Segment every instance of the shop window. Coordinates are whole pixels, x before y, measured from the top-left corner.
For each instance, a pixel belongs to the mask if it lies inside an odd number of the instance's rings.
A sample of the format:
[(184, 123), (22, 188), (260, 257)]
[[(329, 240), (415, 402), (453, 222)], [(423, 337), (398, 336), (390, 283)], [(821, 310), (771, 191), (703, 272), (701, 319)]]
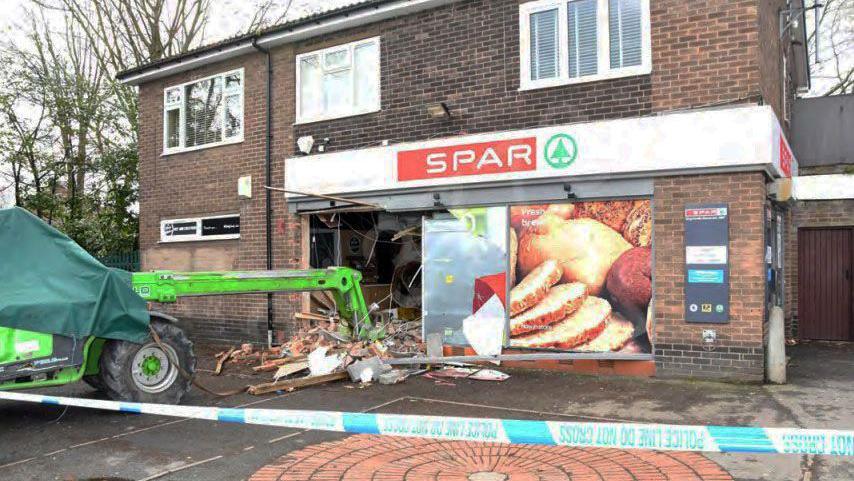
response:
[(164, 154), (173, 153), (243, 141), (243, 69), (213, 76), (165, 89), (164, 96)]
[(240, 237), (240, 218), (239, 214), (227, 215), (161, 220), (161, 242), (173, 242), (236, 239)]
[(380, 107), (380, 61), (379, 36), (369, 39), (298, 55), (296, 59), (297, 84), (296, 117), (298, 123), (304, 123), (356, 115), (378, 111)]
[(651, 70), (649, 0), (539, 0), (520, 5), (520, 49), (521, 77), (520, 88), (524, 90), (635, 75), (648, 74)]

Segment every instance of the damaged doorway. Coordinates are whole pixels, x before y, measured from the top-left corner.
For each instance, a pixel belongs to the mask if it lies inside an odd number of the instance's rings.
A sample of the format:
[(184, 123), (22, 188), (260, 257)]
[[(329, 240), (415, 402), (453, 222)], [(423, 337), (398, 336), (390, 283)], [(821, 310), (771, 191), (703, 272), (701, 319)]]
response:
[[(417, 211), (398, 213), (375, 211), (337, 211), (339, 212), (309, 214), (309, 244), (308, 248), (309, 266), (316, 268), (323, 268), (335, 265), (353, 268), (362, 273), (362, 290), (366, 302), (390, 329), (389, 334), (398, 337), (405, 348), (416, 348), (415, 344), (421, 342), (422, 296), (421, 253), (421, 231), (422, 219), (432, 217), (435, 213), (428, 211)], [(323, 293), (312, 293), (309, 306), (312, 313), (328, 311), (332, 304), (331, 299)]]

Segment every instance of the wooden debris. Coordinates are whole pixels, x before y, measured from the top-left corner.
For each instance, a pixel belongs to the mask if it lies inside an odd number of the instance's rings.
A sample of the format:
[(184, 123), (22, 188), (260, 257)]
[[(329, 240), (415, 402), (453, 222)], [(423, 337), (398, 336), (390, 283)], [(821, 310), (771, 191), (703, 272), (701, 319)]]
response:
[(274, 375), (274, 381), (278, 381), (280, 379), (297, 373), (306, 369), (308, 369), (309, 365), (307, 360), (295, 362), (279, 366)]
[(317, 376), (310, 376), (299, 378), (261, 384), (250, 386), (248, 389), (249, 394), (256, 395), (264, 394), (277, 391), (289, 391), (301, 388), (349, 378), (348, 372), (343, 371)]
[(224, 353), (218, 354), (217, 359), (217, 363), (214, 371), (214, 375), (220, 375), (222, 371), (224, 365), (227, 360), (231, 358), (232, 355), (237, 349), (233, 347)]
[(302, 355), (298, 356), (280, 359), (276, 359), (267, 361), (267, 362), (252, 368), (254, 372), (258, 372), (275, 371), (281, 366), (300, 362), (306, 359), (306, 355)]

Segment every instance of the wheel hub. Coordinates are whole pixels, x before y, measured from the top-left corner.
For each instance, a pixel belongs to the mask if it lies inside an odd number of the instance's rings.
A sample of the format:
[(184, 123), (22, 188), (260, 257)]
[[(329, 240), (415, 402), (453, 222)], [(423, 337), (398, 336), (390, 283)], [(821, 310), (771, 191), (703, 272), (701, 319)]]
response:
[(168, 355), (160, 346), (154, 343), (150, 343), (143, 346), (134, 356), (131, 367), (131, 376), (138, 389), (148, 393), (158, 393), (167, 390), (173, 383), (177, 377), (178, 372), (176, 366), (169, 360), (176, 357), (176, 352), (166, 343), (162, 347), (170, 351)]
[(161, 368), (161, 362), (157, 357), (152, 355), (145, 358), (141, 365), (142, 373), (146, 376), (155, 376), (160, 372)]

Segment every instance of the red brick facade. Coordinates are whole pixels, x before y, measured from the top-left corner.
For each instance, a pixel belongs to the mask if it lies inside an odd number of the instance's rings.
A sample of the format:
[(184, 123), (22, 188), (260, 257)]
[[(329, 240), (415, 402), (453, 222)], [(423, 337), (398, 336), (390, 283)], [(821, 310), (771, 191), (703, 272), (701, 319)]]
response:
[[(654, 198), (654, 293), (656, 318), (654, 342), (658, 375), (735, 378), (762, 380), (764, 369), (763, 328), (764, 296), (764, 254), (763, 212), (766, 196), (764, 175), (760, 173), (740, 174), (697, 175), (656, 179)], [(730, 323), (721, 325), (687, 324), (684, 320), (684, 278), (685, 260), (684, 237), (684, 204), (728, 202), (730, 240), (729, 263), (731, 271), (730, 286)], [(702, 341), (702, 329), (715, 329), (717, 340), (713, 346), (706, 346)]]
[[(519, 0), (468, 0), (273, 49), (274, 63), (272, 185), (283, 185), (284, 159), (295, 154), (294, 138), (304, 135), (330, 139), (327, 149), (332, 151), (469, 133), (498, 131), (647, 115), (673, 110), (721, 104), (765, 101), (775, 106), (775, 84), (782, 76), (760, 60), (769, 53), (759, 40), (776, 36), (777, 11), (769, 6), (775, 0), (724, 2), (650, 1), (651, 5), (652, 74), (527, 91), (519, 91)], [(140, 89), (141, 245), (144, 269), (259, 269), (265, 267), (264, 140), (266, 67), (264, 56), (258, 52), (144, 84)], [(758, 379), (762, 378), (763, 267), (762, 211), (765, 194), (763, 173), (660, 178), (655, 181), (655, 251), (656, 365), (660, 374)], [(294, 125), (294, 54), (377, 35), (381, 38), (381, 112), (303, 125)], [(713, 351), (703, 349), (699, 334), (704, 326), (686, 325), (681, 317), (683, 272), (682, 207), (688, 202), (728, 202), (731, 210), (732, 323), (717, 328), (718, 344)], [(245, 141), (239, 144), (162, 156), (164, 87), (238, 67), (245, 68)], [(187, 299), (165, 309), (192, 321), (198, 337), (262, 342), (266, 328), (266, 297), (254, 295)], [(239, 212), (241, 216), (240, 240), (170, 244), (158, 244), (160, 219)], [(300, 218), (287, 213), (282, 194), (273, 195), (274, 267), (305, 266), (302, 254), (303, 233)], [(277, 329), (287, 330), (299, 300), (294, 296), (276, 296)], [(433, 120), (425, 114), (425, 103), (445, 101), (453, 114), (450, 120)], [(251, 174), (254, 194), (250, 200), (237, 199), (237, 178)]]

